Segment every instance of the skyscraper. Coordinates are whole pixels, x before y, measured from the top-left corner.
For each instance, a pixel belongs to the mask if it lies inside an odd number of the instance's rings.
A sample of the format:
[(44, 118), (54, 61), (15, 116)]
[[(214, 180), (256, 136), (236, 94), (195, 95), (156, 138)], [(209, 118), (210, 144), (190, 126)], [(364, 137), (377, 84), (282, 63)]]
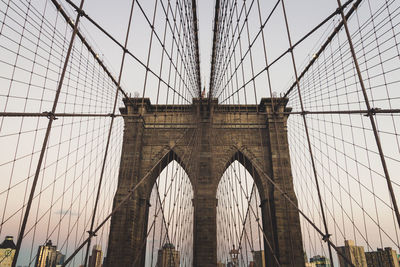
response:
[(377, 251), (370, 252), (366, 252), (365, 255), (368, 267), (400, 267), (399, 261), (398, 260), (396, 251), (389, 247), (387, 247), (384, 249), (378, 248)]
[(5, 240), (0, 244), (0, 266), (3, 267), (8, 267), (12, 265), (12, 262), (15, 254), (16, 248), (15, 244), (13, 241), (13, 237), (11, 236), (6, 236)]
[[(364, 248), (361, 246), (355, 246), (354, 241), (352, 240), (345, 240), (345, 246), (339, 247), (338, 248), (339, 251), (349, 260), (357, 267), (367, 267), (367, 262), (365, 257)], [(341, 267), (349, 267), (350, 265), (346, 262), (344, 258), (339, 256), (339, 260), (340, 264)]]
[(103, 253), (100, 245), (94, 245), (93, 247), (91, 256), (89, 258), (89, 267), (102, 267), (102, 263)]
[(56, 267), (57, 265), (61, 265), (64, 261), (65, 257), (61, 252), (57, 250), (57, 246), (53, 246), (52, 241), (50, 240), (43, 246), (39, 246), (35, 265), (37, 267)]
[(156, 267), (179, 267), (180, 265), (180, 256), (179, 251), (175, 250), (175, 249), (174, 245), (170, 243), (166, 243), (158, 252), (158, 257)]

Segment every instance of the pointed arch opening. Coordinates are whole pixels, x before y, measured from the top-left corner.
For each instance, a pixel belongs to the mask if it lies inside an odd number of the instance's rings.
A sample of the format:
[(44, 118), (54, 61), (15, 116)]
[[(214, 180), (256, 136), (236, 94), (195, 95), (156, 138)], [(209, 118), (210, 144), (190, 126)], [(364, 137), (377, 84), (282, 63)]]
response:
[(218, 262), (227, 265), (230, 263), (234, 266), (265, 266), (263, 225), (262, 221), (261, 200), (260, 195), (254, 177), (257, 176), (254, 168), (245, 168), (246, 162), (242, 165), (243, 160), (239, 161), (242, 157), (239, 160), (239, 153), (236, 153), (228, 165), (220, 180), (217, 190), (217, 197), (218, 201), (217, 212), (217, 254)]
[(149, 203), (146, 240), (145, 266), (193, 266), (193, 215), (194, 211), (192, 203), (194, 192), (191, 182), (187, 173), (180, 163), (181, 161), (176, 156), (166, 161), (163, 168), (163, 164), (159, 166), (159, 175), (155, 176), (154, 183), (149, 198)]

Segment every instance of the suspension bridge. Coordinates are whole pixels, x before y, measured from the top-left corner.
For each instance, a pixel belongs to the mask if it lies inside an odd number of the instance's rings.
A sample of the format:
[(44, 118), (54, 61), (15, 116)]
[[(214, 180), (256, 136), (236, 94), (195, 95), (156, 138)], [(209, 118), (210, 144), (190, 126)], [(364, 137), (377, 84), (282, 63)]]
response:
[[(400, 191), (400, 0), (336, 0), (301, 3), (285, 0), (217, 0), (213, 1), (173, 0), (86, 1), (82, 0), (0, 0), (0, 239), (5, 240), (1, 245), (0, 266), (288, 266), (310, 266), (309, 257), (323, 259), (327, 266), (371, 266), (368, 256), (379, 248), (390, 248), (400, 253), (400, 215), (398, 205)], [(202, 41), (209, 33), (209, 58)], [(202, 31), (202, 23), (209, 23), (209, 32)], [(363, 256), (354, 255), (361, 247)]]

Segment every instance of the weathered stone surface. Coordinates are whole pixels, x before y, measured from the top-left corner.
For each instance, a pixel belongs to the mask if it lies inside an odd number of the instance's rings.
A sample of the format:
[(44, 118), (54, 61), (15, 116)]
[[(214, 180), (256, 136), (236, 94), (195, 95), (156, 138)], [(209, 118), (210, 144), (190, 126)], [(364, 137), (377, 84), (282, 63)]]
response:
[[(148, 215), (148, 201), (152, 188), (159, 173), (173, 160), (177, 160), (185, 170), (193, 186), (194, 194), (194, 240), (194, 266), (202, 267), (217, 266), (216, 208), (217, 204), (216, 194), (218, 185), (223, 173), (233, 161), (238, 160), (252, 175), (256, 183), (262, 202), (261, 206), (264, 231), (267, 239), (264, 243), (267, 266), (277, 266), (274, 254), (282, 266), (304, 266), (301, 232), (298, 212), (273, 185), (269, 179), (273, 180), (297, 204), (293, 187), (286, 127), (287, 115), (273, 114), (272, 110), (271, 99), (263, 99), (259, 105), (218, 105), (217, 100), (201, 99), (194, 99), (192, 105), (152, 105), (148, 99), (131, 98), (128, 102), (125, 98), (126, 107), (120, 110), (125, 116), (125, 127), (117, 193), (114, 199), (114, 208), (144, 176), (146, 180), (139, 186), (129, 201), (122, 206), (112, 217), (107, 257), (107, 266), (144, 266), (145, 243)], [(278, 108), (282, 113), (288, 100), (283, 99), (282, 103)]]

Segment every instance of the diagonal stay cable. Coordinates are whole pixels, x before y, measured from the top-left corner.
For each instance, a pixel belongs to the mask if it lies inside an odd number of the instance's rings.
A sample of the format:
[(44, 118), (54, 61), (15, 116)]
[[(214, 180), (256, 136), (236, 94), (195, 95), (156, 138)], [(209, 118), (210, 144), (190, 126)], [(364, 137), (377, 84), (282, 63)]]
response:
[[(374, 118), (373, 113), (369, 112), (368, 116), (373, 130), (375, 140), (380, 156), (382, 166), (385, 176), (390, 197), (394, 208), (397, 221), (399, 228), (400, 226), (400, 214), (395, 194), (392, 186), (392, 182), (390, 176), (387, 166), (382, 146), (378, 132), (376, 123)], [(347, 22), (347, 19), (342, 10), (341, 14), (347, 38), (354, 64), (362, 91), (364, 99), (365, 104), (368, 110), (371, 111), (371, 107), (364, 83), (363, 77), (360, 68), (355, 50), (353, 44), (351, 36)], [(341, 1), (337, 0), (338, 6), (341, 7)]]
[[(249, 52), (260, 35), (274, 12), (278, 6), (280, 2), (280, 0), (278, 0), (275, 4), (273, 8), (268, 16), (265, 21), (261, 24), (260, 29), (257, 33), (252, 42), (250, 43), (248, 48), (244, 54), (243, 58), (241, 58), (240, 63), (235, 67), (235, 71), (234, 72), (227, 82), (233, 78), (233, 74), (237, 71), (240, 65)], [(326, 19), (316, 26), (309, 32), (293, 45), (293, 47), (295, 47), (301, 43), (316, 31), (320, 28), (332, 18), (337, 15), (339, 15), (340, 11), (339, 9), (336, 9), (333, 13), (329, 15)], [(267, 66), (265, 70), (264, 68), (261, 72), (263, 72), (267, 69), (268, 69), (274, 64), (282, 58), (288, 53), (290, 52), (290, 48), (284, 52)], [(348, 0), (342, 7), (343, 9), (349, 5), (353, 0)], [(238, 41), (237, 39), (233, 51), (230, 56), (227, 65), (231, 61), (232, 55), (234, 51)], [(219, 97), (224, 90), (226, 86), (226, 84), (218, 96)], [(260, 72), (257, 76), (261, 74)]]
[[(287, 54), (291, 51), (288, 49), (275, 59), (268, 65), (262, 69), (253, 77), (236, 90), (230, 95), (221, 101), (221, 103), (227, 102), (225, 101), (230, 98), (242, 89), (259, 76), (281, 59)], [(340, 27), (337, 27), (328, 39), (329, 40), (328, 44), (339, 31), (342, 25), (340, 23), (338, 26), (341, 25)], [(351, 15), (355, 10), (357, 6), (356, 2), (351, 8), (347, 14), (346, 16), (351, 16)], [(309, 34), (304, 35), (308, 37), (312, 33), (317, 30), (317, 27), (320, 28), (323, 25), (318, 25), (318, 26), (312, 30), (308, 33)], [(306, 39), (302, 38), (298, 42), (294, 43), (293, 46), (294, 47), (298, 45), (303, 41)], [(332, 14), (337, 14), (337, 10)], [(244, 54), (247, 55), (248, 51)], [(347, 2), (349, 4), (350, 2), (351, 1)], [(362, 0), (357, 0), (360, 1)], [(343, 7), (345, 6), (344, 4)], [(326, 48), (325, 46), (324, 49)]]
[[(108, 69), (103, 62), (98, 56), (98, 55), (87, 41), (78, 28), (77, 30), (77, 34), (81, 42), (85, 45), (88, 50), (96, 60), (97, 62), (107, 74), (109, 77), (118, 88), (121, 92), (126, 98), (128, 97), (127, 93), (119, 86), (117, 81)], [(62, 7), (58, 2), (57, 0), (51, 0), (53, 4), (54, 4), (56, 8), (61, 14), (69, 25), (70, 25), (73, 29), (75, 24)], [(80, 7), (75, 6), (78, 8)]]
[[(32, 204), (32, 202), (38, 180), (40, 172), (41, 167), (52, 127), (53, 122), (55, 118), (54, 116), (50, 116), (47, 128), (43, 142), (42, 147), (37, 166), (34, 179), (32, 184), (28, 202), (25, 212), (23, 222), (20, 229), (16, 246), (16, 250), (12, 264), (12, 267), (16, 266), (24, 234), (30, 211)], [(53, 114), (56, 110), (61, 90), (66, 72), (68, 65), (69, 60), (72, 50), (74, 42), (76, 36), (78, 31), (78, 27), (80, 19), (80, 14), (78, 14), (76, 20), (69, 45), (60, 79), (58, 85), (56, 94), (54, 100), (52, 110)], [(80, 8), (82, 8), (85, 0), (81, 0), (80, 4)]]
[[(86, 18), (97, 28), (102, 32), (116, 44), (117, 44), (120, 48), (125, 50), (128, 55), (129, 55), (143, 67), (147, 70), (146, 64), (136, 56), (128, 49), (124, 49), (124, 44), (122, 44), (117, 40), (101, 26), (87, 15), (83, 10), (78, 7), (72, 2), (68, 0), (65, 0), (75, 8), (77, 12)], [(190, 101), (179, 93), (166, 82), (163, 78), (159, 76), (156, 72), (149, 68), (148, 71), (156, 77), (165, 85), (176, 93), (181, 97), (188, 103), (190, 103)], [(165, 50), (165, 47), (163, 47), (163, 50)], [(167, 53), (167, 51), (164, 52)]]
[[(348, 259), (346, 255), (343, 254), (329, 238), (325, 238), (326, 235), (322, 231), (298, 206), (278, 184), (260, 167), (257, 161), (253, 157), (249, 157), (250, 161), (253, 158), (252, 163), (254, 166), (260, 173), (262, 175), (278, 190), (299, 213), (317, 232), (322, 238), (325, 242), (329, 243), (332, 248), (337, 252), (337, 254), (344, 258), (345, 260), (350, 266), (355, 267), (355, 265)], [(237, 150), (242, 152), (243, 153), (244, 151), (235, 145), (233, 145)]]
[[(248, 209), (246, 213), (246, 218), (250, 210), (253, 214), (253, 215), (257, 217), (255, 212), (254, 211), (254, 210), (250, 203), (255, 187), (255, 181), (253, 184), (250, 197), (247, 194), (245, 189), (240, 181), (240, 179), (237, 174), (235, 169), (234, 172), (234, 177), (236, 178), (237, 182), (240, 186), (241, 192), (245, 195), (248, 200), (249, 198), (247, 205), (248, 203)], [(274, 259), (276, 263), (280, 266), (280, 263), (275, 252), (274, 251), (269, 240), (258, 220), (257, 221), (257, 225), (258, 227), (261, 231), (265, 240), (267, 243), (269, 249), (270, 249)], [(246, 219), (245, 217), (244, 222), (242, 218), (242, 222), (244, 226)], [(243, 231), (246, 232), (243, 226)], [(229, 182), (229, 184), (232, 188), (232, 186)]]
[[(119, 92), (118, 88), (120, 87), (124, 66), (126, 54), (126, 50), (128, 43), (131, 26), (133, 15), (135, 0), (132, 1), (126, 34), (123, 53), (120, 65), (120, 70), (118, 79), (117, 84), (117, 89), (115, 95), (112, 114), (111, 119), (105, 150), (103, 161), (101, 169), (96, 198), (93, 210), (89, 233), (93, 231), (98, 204), (100, 196), (101, 189), (107, 158), (110, 142), (115, 116), (115, 112), (116, 110)], [(88, 261), (91, 242), (91, 238), (88, 241), (87, 246), (84, 263), (85, 267)]]
[[(328, 46), (335, 36), (337, 35), (344, 24), (344, 23), (343, 19), (335, 28), (334, 30), (323, 45), (321, 47), (315, 54), (315, 55), (311, 60), (309, 63), (305, 68), (300, 74), (298, 78), (299, 80), (300, 81), (322, 53)], [(360, 4), (362, 0), (357, 0), (353, 5), (345, 16), (346, 19), (350, 18), (352, 14), (356, 11), (357, 8)], [(296, 86), (296, 82), (294, 82), (284, 95), (286, 98), (295, 87)], [(342, 9), (337, 9), (338, 14), (340, 14), (344, 10)], [(278, 106), (281, 103), (277, 103)]]

